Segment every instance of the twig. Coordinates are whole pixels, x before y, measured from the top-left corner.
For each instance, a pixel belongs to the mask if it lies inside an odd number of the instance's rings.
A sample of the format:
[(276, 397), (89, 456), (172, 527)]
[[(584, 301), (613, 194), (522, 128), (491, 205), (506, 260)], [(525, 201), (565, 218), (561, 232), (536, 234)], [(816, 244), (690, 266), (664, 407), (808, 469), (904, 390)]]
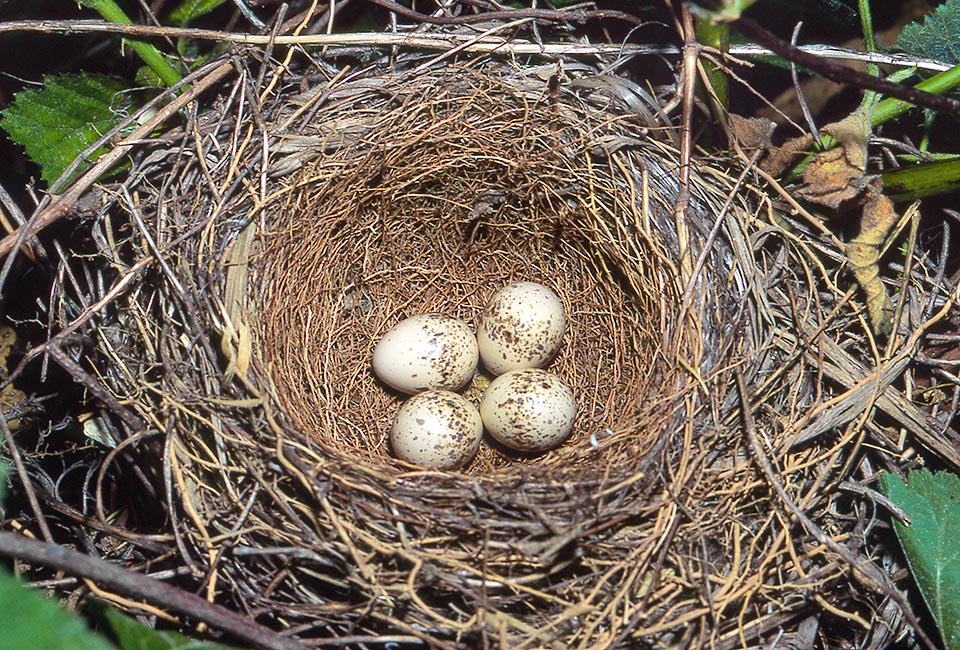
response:
[(244, 0), (233, 0), (233, 3), (241, 14), (252, 24), (259, 29), (265, 29), (266, 24), (249, 8)]
[(309, 646), (331, 646), (335, 647), (350, 646), (361, 646), (361, 644), (374, 644), (378, 647), (388, 648), (402, 645), (413, 645), (426, 646), (425, 642), (419, 637), (403, 635), (380, 636), (368, 635), (356, 635), (352, 636), (326, 637), (310, 639)]
[[(793, 82), (802, 113), (815, 140), (818, 146), (823, 148), (823, 143), (818, 129), (805, 97), (799, 78), (797, 66), (795, 62), (790, 62), (790, 66), (791, 78)], [(798, 21), (795, 26), (791, 39), (791, 45), (796, 46), (796, 42), (803, 24), (802, 21)]]
[(23, 487), (31, 510), (42, 535), (47, 542), (52, 542), (53, 539), (35, 492), (10, 428), (5, 416), (0, 412), (0, 424), (7, 448)]
[[(24, 214), (2, 184), (0, 184), (0, 225), (9, 233), (14, 232), (18, 226), (25, 222)], [(35, 242), (27, 242), (20, 250), (32, 263), (38, 263), (38, 254), (34, 247)], [(2, 297), (2, 288), (5, 284), (13, 263), (12, 255), (4, 264), (0, 272), (0, 297)], [(41, 257), (46, 258), (42, 249), (38, 249)], [(2, 209), (6, 207), (7, 213)]]
[(94, 317), (102, 308), (108, 304), (124, 291), (138, 276), (143, 269), (155, 260), (151, 257), (144, 257), (127, 270), (127, 271), (101, 299), (85, 308), (77, 318), (55, 335), (44, 342), (30, 349), (23, 357), (17, 365), (0, 384), (0, 390), (18, 377), (32, 359), (65, 341), (71, 336), (85, 323)]
[(907, 525), (911, 525), (911, 520), (908, 514), (898, 505), (880, 492), (850, 480), (843, 480), (838, 485), (839, 489), (855, 493), (867, 497), (876, 503), (881, 505), (900, 521)]
[[(941, 61), (902, 53), (868, 52), (860, 50), (825, 44), (808, 44), (795, 46), (798, 50), (826, 59), (854, 61), (907, 68), (914, 68), (931, 71), (942, 72), (951, 69), (954, 65)], [(730, 55), (746, 57), (768, 57), (776, 53), (771, 50), (758, 44), (732, 44), (729, 49)]]
[[(144, 425), (143, 421), (128, 408), (123, 405), (119, 399), (81, 366), (64, 352), (58, 345), (60, 341), (52, 339), (43, 345), (44, 351), (65, 371), (78, 383), (103, 403), (129, 427), (131, 432), (135, 432), (141, 429)], [(113, 442), (120, 442), (118, 439)]]
[(525, 18), (501, 25), (497, 25), (475, 37), (475, 38), (460, 44), (430, 59), (411, 71), (411, 75), (416, 75), (453, 56), (462, 51), (467, 49), (472, 45), (497, 32), (513, 29), (527, 23), (530, 19)]
[[(277, 45), (368, 47), (404, 47), (441, 50), (474, 37), (473, 35), (388, 32), (363, 32), (340, 34), (314, 34), (278, 36), (272, 40), (270, 35), (239, 33), (193, 28), (118, 24), (97, 20), (77, 20), (47, 21), (26, 20), (0, 22), (0, 33), (24, 31), (73, 35), (87, 33), (105, 33), (144, 38), (181, 38), (246, 45), (265, 46), (272, 41)], [(501, 51), (513, 54), (576, 55), (612, 55), (626, 58), (647, 55), (679, 55), (682, 49), (672, 45), (613, 43), (538, 43), (516, 38), (509, 39), (495, 38), (476, 42), (465, 50), (474, 53)], [(795, 48), (821, 59), (848, 60), (941, 72), (951, 69), (951, 65), (934, 59), (894, 53), (870, 52), (824, 44), (808, 44)], [(731, 44), (727, 53), (732, 56), (756, 58), (773, 56), (774, 51), (757, 44)]]
[(762, 446), (752, 414), (750, 399), (741, 370), (735, 367), (734, 374), (739, 395), (745, 433), (757, 463), (770, 486), (780, 501), (818, 543), (834, 552), (850, 566), (853, 574), (865, 587), (884, 594), (893, 599), (903, 612), (921, 641), (931, 650), (937, 650), (936, 646), (920, 625), (906, 599), (877, 567), (870, 563), (861, 563), (852, 552), (829, 536), (800, 509), (783, 487)]
[(172, 611), (200, 620), (214, 628), (222, 630), (255, 647), (267, 650), (305, 650), (305, 646), (291, 639), (284, 638), (268, 628), (231, 610), (208, 601), (194, 594), (177, 588), (139, 573), (127, 570), (105, 561), (54, 544), (31, 540), (19, 534), (0, 531), (0, 555), (20, 559), (54, 568), (68, 574), (88, 579), (131, 597), (162, 606)]
[(960, 101), (942, 95), (938, 95), (869, 75), (831, 61), (823, 57), (808, 53), (778, 38), (748, 18), (740, 18), (731, 22), (731, 25), (747, 37), (764, 45), (783, 58), (812, 70), (833, 81), (877, 92), (906, 102), (919, 107), (932, 109), (944, 113), (960, 117)]
[(512, 9), (482, 12), (460, 16), (437, 16), (420, 13), (390, 0), (369, 0), (370, 2), (388, 10), (421, 23), (428, 23), (442, 25), (459, 25), (501, 19), (514, 20), (524, 18), (554, 22), (565, 22), (584, 23), (590, 20), (615, 19), (641, 26), (644, 22), (637, 16), (624, 12), (613, 10), (587, 10), (571, 8), (555, 10), (551, 9)]
[[(678, 191), (674, 207), (674, 215), (679, 249), (677, 253), (680, 261), (680, 280), (685, 285), (693, 280), (693, 254), (688, 225), (688, 214), (690, 198), (690, 176), (692, 161), (693, 135), (692, 118), (694, 110), (694, 98), (696, 79), (696, 62), (699, 55), (699, 49), (691, 16), (685, 5), (682, 5), (682, 23), (681, 28), (684, 40), (682, 91), (682, 109), (680, 131), (681, 142), (678, 175)], [(692, 309), (682, 313), (679, 322), (685, 324), (696, 324), (696, 319)], [(674, 336), (672, 353), (677, 354), (683, 337), (682, 333)], [(693, 359), (694, 367), (699, 367), (699, 359)], [(695, 331), (689, 342), (694, 343)], [(687, 320), (688, 314), (692, 320)]]

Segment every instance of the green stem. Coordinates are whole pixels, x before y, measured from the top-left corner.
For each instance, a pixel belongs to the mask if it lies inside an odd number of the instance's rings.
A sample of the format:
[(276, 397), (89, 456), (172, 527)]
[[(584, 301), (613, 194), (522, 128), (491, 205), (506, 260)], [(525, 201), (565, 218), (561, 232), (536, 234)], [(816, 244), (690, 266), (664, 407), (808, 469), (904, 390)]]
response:
[[(129, 42), (132, 48), (141, 58), (158, 76), (167, 86), (172, 86), (180, 82), (182, 77), (167, 61), (159, 51), (151, 44), (142, 41), (130, 40)], [(116, 3), (115, 0), (78, 0), (81, 4), (98, 12), (106, 21), (125, 24), (132, 24), (131, 20)]]
[[(865, 47), (868, 52), (876, 52), (876, 44), (872, 25), (872, 21), (870, 5), (870, 0), (859, 0), (859, 11), (864, 39)], [(876, 64), (870, 63), (866, 67), (870, 75), (875, 76), (879, 76), (879, 69)]]
[[(730, 35), (729, 26), (725, 23), (714, 23), (707, 17), (695, 16), (695, 30), (697, 39), (700, 44), (714, 48), (721, 52), (725, 52), (729, 49)], [(706, 73), (707, 82), (712, 89), (720, 109), (725, 110), (728, 104), (728, 81), (726, 75), (722, 69), (706, 58), (702, 58), (701, 62)], [(708, 100), (710, 89), (708, 89)]]
[[(858, 0), (859, 8), (859, 12), (866, 51), (871, 52), (876, 52), (876, 45), (872, 23), (872, 19), (870, 5), (870, 0)], [(866, 108), (874, 106), (878, 100), (877, 92), (867, 91), (862, 98), (861, 107)], [(880, 73), (879, 68), (876, 64), (868, 63), (866, 67), (868, 74), (875, 77), (879, 77)]]
[(896, 201), (911, 201), (947, 193), (960, 189), (960, 158), (951, 159), (933, 162), (891, 170), (880, 174), (886, 194)]
[[(960, 64), (917, 84), (916, 88), (930, 93), (941, 94), (960, 85)], [(878, 103), (873, 110), (872, 119), (873, 126), (878, 126), (899, 116), (911, 109), (913, 105), (894, 98), (888, 98)]]

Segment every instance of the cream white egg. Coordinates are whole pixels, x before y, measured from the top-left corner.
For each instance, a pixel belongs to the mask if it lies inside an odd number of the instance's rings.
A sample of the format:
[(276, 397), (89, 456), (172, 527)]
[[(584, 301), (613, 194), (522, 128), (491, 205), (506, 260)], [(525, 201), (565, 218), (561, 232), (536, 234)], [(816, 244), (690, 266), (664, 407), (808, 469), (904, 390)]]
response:
[(477, 452), (482, 438), (483, 424), (477, 408), (461, 395), (448, 391), (426, 391), (413, 396), (404, 402), (396, 415), (390, 434), (391, 445), (396, 455), (403, 460), (428, 468), (443, 470), (455, 469), (468, 463)]
[(531, 282), (515, 282), (495, 292), (481, 314), (477, 330), (480, 357), (485, 367), (496, 375), (512, 370), (528, 368), (540, 368), (546, 366), (558, 352), (566, 326), (566, 316), (562, 302), (555, 292), (542, 284)]
[(478, 346), (474, 334), (463, 321), (440, 314), (421, 314), (403, 320), (387, 332), (375, 347), (372, 359), (373, 370), (383, 382), (402, 392), (412, 394), (425, 390), (455, 390), (464, 386), (472, 377), (478, 364)]
[(505, 446), (518, 451), (533, 452), (545, 451), (561, 444), (572, 432), (577, 410), (573, 390), (557, 376), (542, 369), (522, 369), (504, 373), (492, 381), (483, 394), (480, 405), (481, 418), (489, 434)]

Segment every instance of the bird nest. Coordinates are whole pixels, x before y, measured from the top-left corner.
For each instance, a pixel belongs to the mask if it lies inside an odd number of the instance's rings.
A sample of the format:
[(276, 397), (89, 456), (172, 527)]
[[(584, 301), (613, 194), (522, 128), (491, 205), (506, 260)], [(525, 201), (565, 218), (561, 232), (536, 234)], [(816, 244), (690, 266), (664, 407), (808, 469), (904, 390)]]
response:
[[(120, 441), (103, 470), (113, 481), (144, 480), (154, 492), (103, 492), (101, 513), (127, 510), (126, 525), (100, 523), (135, 543), (139, 559), (185, 568), (189, 586), (312, 645), (375, 642), (450, 648), (598, 648), (649, 645), (742, 647), (784, 630), (798, 634), (834, 619), (862, 624), (859, 634), (897, 634), (905, 625), (884, 609), (891, 592), (880, 579), (864, 588), (847, 560), (868, 564), (877, 547), (863, 516), (869, 491), (836, 492), (873, 476), (877, 463), (862, 447), (896, 447), (892, 424), (922, 438), (931, 419), (907, 420), (887, 408), (885, 426), (873, 424), (868, 406), (900, 399), (889, 366), (868, 364), (871, 340), (849, 290), (834, 281), (844, 264), (841, 242), (802, 220), (791, 221), (753, 184), (753, 172), (735, 175), (719, 161), (695, 160), (683, 179), (675, 129), (642, 86), (582, 64), (528, 67), (490, 58), (422, 66), (416, 58), (346, 76), (321, 68), (304, 90), (300, 78), (276, 74), (267, 93), (238, 62), (236, 81), (208, 113), (140, 147), (125, 178), (91, 193), (90, 251), (75, 243), (73, 299), (59, 302), (58, 322), (85, 336), (77, 349), (85, 367), (66, 365), (101, 400), (104, 421)], [(542, 281), (561, 295), (571, 323), (552, 370), (573, 386), (580, 407), (573, 435), (559, 449), (521, 456), (486, 442), (471, 465), (454, 472), (426, 471), (395, 459), (386, 434), (401, 397), (378, 383), (369, 366), (373, 346), (400, 318), (436, 311), (473, 323), (493, 291), (516, 280)], [(147, 499), (149, 516), (125, 507), (125, 498)], [(168, 535), (155, 535), (159, 511)]]

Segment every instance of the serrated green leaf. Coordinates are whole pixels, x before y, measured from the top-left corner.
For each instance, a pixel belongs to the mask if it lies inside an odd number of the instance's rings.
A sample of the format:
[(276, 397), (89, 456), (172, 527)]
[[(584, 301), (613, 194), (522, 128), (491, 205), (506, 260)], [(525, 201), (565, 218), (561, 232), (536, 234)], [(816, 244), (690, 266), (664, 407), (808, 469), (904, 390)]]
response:
[[(45, 77), (42, 88), (25, 90), (16, 94), (12, 104), (0, 113), (0, 125), (9, 135), (12, 141), (24, 147), (29, 158), (41, 167), (41, 177), (49, 183), (57, 179), (81, 152), (91, 145), (104, 133), (116, 126), (129, 112), (131, 101), (120, 80), (111, 76), (80, 73)], [(94, 160), (103, 152), (100, 148), (89, 160)]]
[(912, 55), (929, 58), (952, 65), (960, 63), (960, 0), (948, 0), (933, 12), (925, 17), (923, 21), (907, 25), (902, 31), (895, 44), (895, 48)]
[(106, 607), (103, 615), (121, 650), (238, 650), (234, 647), (208, 642), (198, 641), (172, 631), (157, 631), (146, 627), (115, 610)]
[(198, 18), (214, 10), (227, 1), (225, 0), (185, 0), (170, 13), (169, 20), (172, 24), (179, 26), (184, 27)]
[(960, 533), (960, 477), (945, 471), (934, 474), (927, 470), (919, 470), (908, 473), (908, 484), (904, 484), (897, 476), (888, 474), (881, 475), (881, 489), (910, 516), (910, 526), (895, 520), (894, 528), (914, 577), (940, 631), (945, 647), (951, 650), (960, 650)]
[(66, 612), (54, 601), (22, 585), (5, 569), (0, 568), (0, 648), (22, 650), (49, 650), (53, 648), (76, 650), (112, 650), (113, 646), (103, 638), (91, 632), (79, 618)]

